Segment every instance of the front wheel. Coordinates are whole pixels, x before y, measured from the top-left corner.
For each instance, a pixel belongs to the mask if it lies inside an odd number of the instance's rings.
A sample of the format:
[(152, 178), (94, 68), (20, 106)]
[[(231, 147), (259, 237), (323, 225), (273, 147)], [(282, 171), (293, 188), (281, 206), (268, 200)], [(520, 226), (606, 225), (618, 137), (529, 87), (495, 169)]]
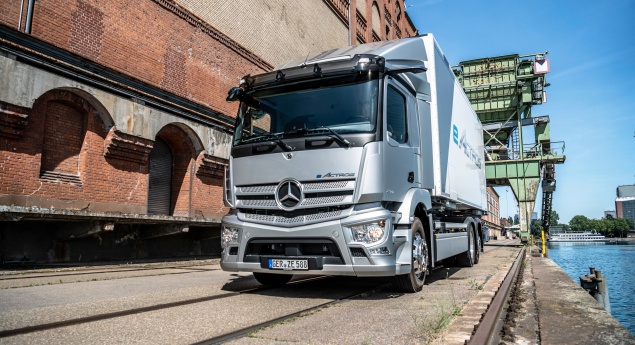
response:
[(418, 292), (423, 288), (424, 282), (427, 274), (429, 255), (423, 226), (421, 221), (416, 217), (411, 227), (412, 235), (412, 259), (411, 272), (408, 274), (395, 276), (394, 278), (393, 285), (399, 290), (405, 292)]
[(272, 286), (282, 286), (286, 284), (290, 281), (293, 276), (285, 274), (278, 274), (264, 273), (254, 272), (253, 274), (256, 280), (263, 285)]

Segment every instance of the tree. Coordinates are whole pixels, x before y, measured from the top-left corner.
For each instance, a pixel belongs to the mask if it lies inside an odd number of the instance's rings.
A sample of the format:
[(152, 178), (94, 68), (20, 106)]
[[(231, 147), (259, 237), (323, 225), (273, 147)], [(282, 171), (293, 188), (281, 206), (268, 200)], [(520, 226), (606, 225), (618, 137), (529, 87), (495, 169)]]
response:
[(609, 231), (606, 224), (605, 224), (603, 220), (591, 219), (588, 220), (588, 228), (583, 230), (591, 230), (596, 233), (599, 233), (605, 235), (609, 234)]
[(530, 223), (530, 232), (532, 236), (537, 236), (541, 235), (542, 227), (542, 223), (540, 220), (532, 219)]
[(554, 210), (551, 210), (549, 217), (550, 221), (549, 223), (551, 227), (559, 224), (559, 217), (558, 213)]
[(617, 219), (613, 219), (612, 221), (614, 228), (614, 235), (617, 237), (626, 237), (630, 228), (630, 225), (628, 220), (623, 218), (619, 218)]
[(592, 225), (590, 221), (586, 216), (580, 215), (576, 215), (570, 220), (569, 225), (572, 231), (580, 231), (591, 230)]

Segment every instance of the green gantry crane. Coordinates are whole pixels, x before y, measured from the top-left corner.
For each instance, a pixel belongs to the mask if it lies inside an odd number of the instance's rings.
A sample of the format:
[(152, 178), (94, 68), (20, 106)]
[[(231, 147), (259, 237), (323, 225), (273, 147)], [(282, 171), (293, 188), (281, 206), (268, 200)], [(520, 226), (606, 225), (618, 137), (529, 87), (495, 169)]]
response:
[[(542, 207), (542, 221), (543, 233), (549, 229), (552, 195), (556, 188), (555, 171), (555, 164), (564, 163), (564, 142), (552, 142), (550, 136), (549, 116), (532, 116), (532, 107), (546, 102), (546, 75), (549, 71), (549, 61), (545, 57), (548, 52), (521, 56), (516, 54), (464, 61), (453, 67), (454, 72), (482, 123), (484, 128), (484, 141), (486, 160), (486, 177), (488, 186), (510, 186), (519, 204), (520, 231), (519, 237), (525, 244), (530, 238), (530, 223), (539, 186), (542, 179), (543, 202)], [(523, 128), (527, 129), (533, 127), (534, 139), (533, 143), (526, 143), (529, 139), (523, 136)]]

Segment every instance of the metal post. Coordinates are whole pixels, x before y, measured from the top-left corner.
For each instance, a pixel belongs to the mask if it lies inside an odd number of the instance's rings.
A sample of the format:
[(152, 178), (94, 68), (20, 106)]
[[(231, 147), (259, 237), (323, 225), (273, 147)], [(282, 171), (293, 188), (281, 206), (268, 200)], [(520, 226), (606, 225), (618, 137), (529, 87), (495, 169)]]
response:
[(591, 294), (601, 306), (610, 313), (611, 310), (610, 305), (609, 293), (607, 287), (606, 277), (602, 275), (600, 270), (595, 269), (594, 267), (589, 267), (590, 274), (585, 276), (580, 276), (580, 285)]
[(547, 248), (545, 240), (545, 232), (543, 228), (541, 233), (542, 245), (542, 253), (544, 257), (547, 257)]
[(606, 277), (601, 274), (601, 271), (596, 269), (595, 271), (595, 275), (597, 279), (597, 293), (594, 297), (610, 314), (611, 310), (610, 306), (609, 293), (607, 287)]

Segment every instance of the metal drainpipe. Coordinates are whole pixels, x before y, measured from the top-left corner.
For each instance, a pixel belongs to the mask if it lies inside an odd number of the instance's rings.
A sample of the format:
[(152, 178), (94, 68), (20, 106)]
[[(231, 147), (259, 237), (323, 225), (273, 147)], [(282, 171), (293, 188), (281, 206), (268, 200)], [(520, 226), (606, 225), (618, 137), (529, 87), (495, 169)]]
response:
[(28, 5), (26, 22), (25, 31), (25, 33), (30, 34), (31, 34), (31, 28), (33, 13), (34, 4), (35, 0), (29, 0)]
[(349, 4), (348, 15), (349, 32), (348, 37), (348, 45), (351, 46), (352, 44), (352, 36), (353, 32), (352, 27), (352, 4), (351, 0), (349, 0), (348, 3)]
[(24, 5), (24, 0), (21, 0), (20, 9), (19, 20), (18, 26), (17, 28), (19, 32), (21, 29), (21, 25), (23, 13)]

